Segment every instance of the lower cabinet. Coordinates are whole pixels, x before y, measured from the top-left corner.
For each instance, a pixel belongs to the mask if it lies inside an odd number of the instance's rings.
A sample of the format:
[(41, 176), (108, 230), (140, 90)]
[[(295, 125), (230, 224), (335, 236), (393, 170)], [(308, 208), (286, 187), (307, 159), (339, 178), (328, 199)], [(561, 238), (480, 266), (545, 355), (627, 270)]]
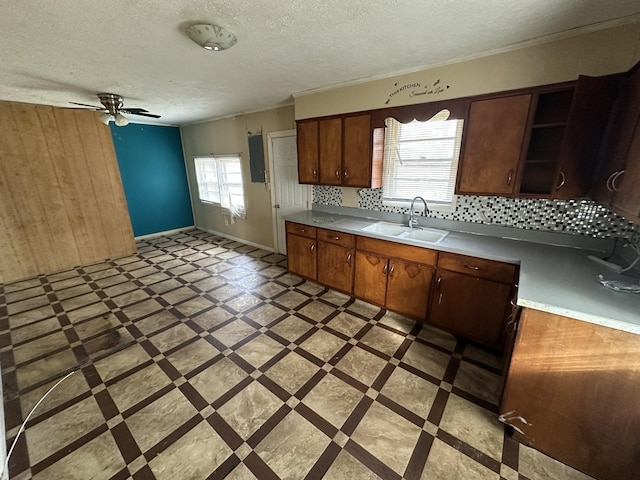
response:
[(506, 337), (506, 325), (517, 267), (510, 264), (412, 246), (287, 222), (288, 271), (303, 277), (422, 322), (427, 322), (443, 329), (500, 350)]
[(287, 241), (288, 268), (290, 272), (315, 281), (317, 277), (316, 240), (296, 235), (288, 234)]
[(388, 266), (389, 258), (371, 253), (358, 251), (356, 254), (356, 264), (354, 288), (354, 295), (362, 299), (384, 307), (386, 296)]
[[(431, 250), (418, 247), (412, 247), (358, 236), (354, 284), (354, 295), (365, 300), (412, 318), (422, 321), (426, 318), (428, 308), (430, 288), (433, 275), (433, 266), (438, 253)], [(393, 252), (394, 257), (383, 254)]]
[(427, 314), (429, 294), (433, 275), (433, 268), (428, 266), (396, 259), (389, 259), (389, 266), (386, 299), (385, 305), (387, 309), (400, 313), (408, 317), (424, 320)]
[(523, 309), (500, 408), (500, 419), (513, 427), (515, 439), (536, 449), (591, 476), (603, 480), (634, 480), (639, 478), (640, 466), (640, 416), (637, 403), (640, 396), (640, 335), (532, 309)]
[(492, 347), (500, 347), (505, 314), (510, 296), (511, 286), (471, 276), (445, 270), (438, 269), (434, 289), (429, 320), (432, 324)]
[(354, 254), (354, 248), (355, 240), (353, 235), (345, 234), (329, 230), (319, 229), (317, 231), (318, 246), (317, 255), (317, 278), (318, 282), (335, 289), (350, 294), (352, 293), (354, 268), (355, 261)]
[(315, 281), (317, 280), (317, 258), (316, 251), (317, 247), (316, 234), (316, 228), (290, 222), (286, 222), (287, 242), (287, 259), (288, 269), (290, 272), (305, 278)]
[(440, 253), (432, 295), (430, 313), (428, 320), (431, 324), (494, 348), (502, 348), (502, 341), (505, 335), (505, 323), (510, 310), (510, 302), (516, 270), (515, 265), (448, 253)]

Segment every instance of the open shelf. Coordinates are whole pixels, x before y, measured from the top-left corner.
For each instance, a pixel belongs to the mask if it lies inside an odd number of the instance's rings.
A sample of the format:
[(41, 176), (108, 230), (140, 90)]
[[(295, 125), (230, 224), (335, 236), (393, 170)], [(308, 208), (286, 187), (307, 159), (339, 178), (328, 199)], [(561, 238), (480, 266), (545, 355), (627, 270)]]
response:
[(556, 164), (555, 160), (545, 162), (528, 162), (525, 164), (520, 191), (523, 194), (541, 195), (550, 194), (555, 186)]
[(561, 123), (566, 122), (569, 116), (573, 94), (573, 89), (570, 89), (553, 92), (543, 93), (539, 94), (534, 121), (534, 125)]
[(562, 144), (565, 128), (563, 125), (558, 127), (553, 127), (537, 128), (532, 130), (529, 146), (527, 153), (526, 160), (546, 159), (553, 160), (558, 158)]
[(536, 109), (531, 126), (531, 132), (524, 162), (524, 167), (521, 180), (520, 193), (524, 195), (539, 196), (546, 196), (553, 193), (557, 179), (556, 174), (561, 155), (566, 128), (573, 98), (573, 88), (540, 93), (537, 98)]

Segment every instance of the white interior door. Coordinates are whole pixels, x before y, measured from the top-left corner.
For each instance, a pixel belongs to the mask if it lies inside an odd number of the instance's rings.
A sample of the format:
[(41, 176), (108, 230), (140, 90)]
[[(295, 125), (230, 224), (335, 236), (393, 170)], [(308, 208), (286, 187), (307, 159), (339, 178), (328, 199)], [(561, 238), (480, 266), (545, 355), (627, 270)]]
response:
[(309, 186), (298, 184), (297, 150), (295, 130), (290, 131), (269, 133), (269, 145), (271, 166), (270, 171), (272, 198), (274, 210), (274, 243), (279, 253), (286, 254), (286, 232), (283, 218), (292, 214), (309, 209)]

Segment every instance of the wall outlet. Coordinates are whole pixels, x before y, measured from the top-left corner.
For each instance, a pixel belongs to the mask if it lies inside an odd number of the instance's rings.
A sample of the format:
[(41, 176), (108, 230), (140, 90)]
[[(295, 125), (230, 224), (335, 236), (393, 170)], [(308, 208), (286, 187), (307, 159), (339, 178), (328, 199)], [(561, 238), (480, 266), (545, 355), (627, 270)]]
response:
[(227, 227), (229, 226), (229, 220), (225, 218), (224, 222)]

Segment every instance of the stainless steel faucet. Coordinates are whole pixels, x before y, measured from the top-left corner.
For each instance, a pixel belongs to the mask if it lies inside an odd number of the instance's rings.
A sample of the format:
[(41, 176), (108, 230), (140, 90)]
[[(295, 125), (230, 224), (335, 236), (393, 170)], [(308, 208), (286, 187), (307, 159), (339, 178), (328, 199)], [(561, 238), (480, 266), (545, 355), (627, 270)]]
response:
[(410, 210), (410, 217), (408, 225), (411, 228), (421, 228), (418, 221), (415, 217), (414, 205), (417, 199), (423, 201), (425, 214), (427, 216), (430, 212), (428, 208), (427, 203), (424, 198), (420, 196), (417, 196), (412, 199)]

